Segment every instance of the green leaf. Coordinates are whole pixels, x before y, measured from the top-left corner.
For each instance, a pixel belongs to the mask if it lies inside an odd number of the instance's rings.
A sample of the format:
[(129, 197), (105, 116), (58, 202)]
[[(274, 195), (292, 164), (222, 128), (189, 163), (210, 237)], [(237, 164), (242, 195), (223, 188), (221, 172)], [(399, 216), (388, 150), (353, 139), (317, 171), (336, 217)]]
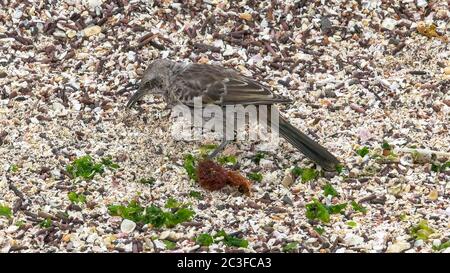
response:
[(215, 238), (219, 237), (223, 237), (223, 243), (227, 246), (239, 247), (246, 248), (248, 247), (248, 241), (244, 239), (241, 239), (231, 235), (226, 234), (224, 230), (220, 230), (222, 231), (217, 232), (215, 236), (214, 235)]
[(340, 174), (344, 171), (344, 166), (341, 164), (337, 164), (336, 167), (336, 171), (339, 175)]
[(196, 243), (202, 246), (209, 246), (215, 242), (222, 241), (226, 246), (247, 248), (248, 246), (248, 241), (231, 235), (228, 235), (224, 230), (220, 230), (213, 236), (212, 236), (208, 234), (204, 233), (200, 235), (196, 238)]
[(49, 218), (46, 219), (40, 222), (40, 227), (44, 228), (48, 228), (52, 226), (52, 220)]
[(257, 172), (252, 172), (248, 174), (248, 178), (254, 181), (261, 182), (263, 178), (263, 175)]
[(328, 183), (323, 187), (324, 195), (325, 196), (327, 196), (332, 195), (330, 196), (335, 197), (339, 195), (338, 193), (330, 183)]
[(413, 158), (413, 163), (424, 163), (425, 161), (426, 160), (424, 155), (415, 150), (411, 153), (412, 160)]
[(367, 211), (367, 209), (361, 205), (357, 203), (357, 202), (353, 200), (351, 203), (351, 205), (354, 211), (356, 211), (361, 212), (365, 214)]
[(160, 208), (156, 206), (152, 205), (148, 207), (145, 209), (146, 213), (144, 220), (143, 218), (143, 222), (147, 224), (151, 224), (154, 227), (159, 228), (163, 226), (166, 222), (166, 216), (167, 214)]
[(166, 221), (166, 226), (168, 227), (172, 227), (178, 224), (183, 222), (190, 221), (191, 219), (195, 214), (195, 212), (187, 208), (181, 208), (174, 213), (170, 215)]
[(148, 178), (141, 178), (139, 181), (139, 183), (143, 184), (152, 185), (153, 185), (156, 180), (154, 179), (156, 178), (150, 177)]
[(319, 174), (316, 170), (309, 168), (307, 168), (303, 170), (303, 172), (301, 176), (302, 182), (307, 182), (313, 180), (317, 178)]
[(432, 163), (432, 165), (431, 170), (435, 172), (442, 172), (446, 171), (447, 168), (450, 168), (450, 161), (446, 161), (448, 162), (444, 163), (441, 165), (437, 163)]
[(346, 207), (347, 205), (346, 203), (335, 205), (327, 206), (323, 204), (316, 199), (314, 198), (312, 203), (307, 204), (306, 207), (306, 217), (311, 220), (317, 219), (327, 224), (330, 220), (330, 214), (337, 214), (342, 213), (342, 209), (343, 211)]
[(327, 209), (330, 214), (338, 214), (342, 213), (343, 210), (347, 207), (347, 203), (343, 203), (343, 204), (332, 205), (330, 206), (326, 206)]
[(291, 172), (294, 176), (295, 177), (301, 177), (301, 181), (304, 183), (315, 179), (319, 176), (319, 172), (314, 169), (310, 168), (306, 168), (294, 167)]
[(144, 208), (139, 205), (136, 201), (131, 201), (127, 206), (119, 205), (112, 205), (108, 206), (108, 210), (111, 216), (119, 216), (125, 219), (127, 219), (131, 220), (135, 222), (140, 222), (143, 220), (143, 216)]
[(438, 164), (432, 163), (431, 170), (434, 172), (440, 172), (440, 165)]
[(11, 164), (10, 169), (9, 167), (9, 171), (13, 173), (18, 172), (19, 168), (18, 165), (14, 164)]
[(297, 177), (301, 176), (302, 172), (303, 174), (303, 169), (299, 167), (295, 166), (291, 171), (291, 174), (295, 176), (293, 177)]
[(171, 210), (169, 211), (165, 211), (157, 206), (153, 205), (144, 208), (135, 201), (131, 201), (127, 206), (119, 205), (111, 205), (107, 207), (111, 216), (119, 216), (123, 218), (131, 220), (138, 223), (149, 224), (157, 228), (164, 226), (171, 228), (182, 222), (189, 221), (195, 214), (195, 212), (182, 206), (186, 206), (170, 197), (165, 206)]
[(202, 234), (200, 234), (196, 239), (196, 243), (200, 245), (201, 246), (209, 246), (214, 243), (214, 240), (212, 236), (208, 234), (204, 233)]
[(357, 150), (356, 153), (362, 157), (366, 156), (369, 152), (369, 149), (367, 147), (363, 147), (363, 148)]
[(82, 203), (86, 203), (86, 199), (85, 195), (81, 194), (78, 194), (74, 192), (69, 192), (68, 195), (69, 200), (73, 203), (75, 204)]
[(349, 227), (354, 228), (358, 227), (357, 226), (357, 223), (353, 221), (347, 221), (347, 223), (346, 223)]
[(176, 248), (176, 243), (168, 240), (164, 240), (165, 248), (168, 250), (172, 250)]
[(219, 162), (221, 164), (231, 164), (233, 165), (237, 163), (237, 161), (236, 157), (232, 155), (227, 155), (229, 156), (222, 156), (217, 158), (217, 162)]
[(406, 213), (402, 213), (399, 215), (399, 219), (402, 221), (405, 221), (409, 218), (407, 214)]
[(91, 180), (95, 175), (97, 173), (102, 174), (104, 171), (103, 165), (101, 163), (97, 163), (97, 164), (93, 161), (92, 157), (88, 155), (81, 157), (74, 160), (71, 164), (66, 167), (66, 171), (70, 174), (75, 178), (79, 177), (87, 180)]
[(19, 220), (15, 222), (15, 225), (20, 228), (24, 226), (25, 224), (26, 223), (22, 220)]
[(11, 218), (12, 216), (12, 211), (8, 206), (4, 205), (0, 205), (0, 216), (3, 216), (7, 218)]
[(219, 230), (221, 231), (217, 231), (214, 237), (214, 238), (221, 237), (226, 237), (227, 235), (225, 231), (223, 230)]
[(259, 164), (262, 158), (263, 159), (265, 157), (265, 153), (263, 152), (257, 152), (257, 154), (253, 157), (252, 161), (256, 164)]
[(203, 197), (201, 193), (196, 191), (190, 191), (189, 196), (195, 198), (199, 200), (203, 200)]
[(326, 206), (324, 205), (316, 199), (313, 199), (313, 202), (306, 205), (306, 217), (311, 220), (317, 219), (327, 224), (330, 220), (330, 214)]
[(207, 156), (214, 150), (218, 147), (216, 144), (208, 144), (200, 146), (199, 151), (200, 156), (205, 157)]
[(182, 206), (182, 203), (177, 201), (177, 200), (171, 197), (166, 201), (165, 208), (178, 208)]
[(234, 247), (247, 248), (248, 246), (248, 242), (247, 240), (238, 238), (234, 236), (227, 235), (225, 238), (224, 243), (225, 245)]
[(102, 164), (107, 167), (114, 170), (119, 168), (119, 165), (116, 163), (112, 162), (112, 157), (110, 156), (109, 156), (102, 158), (101, 161)]
[(421, 220), (417, 225), (412, 227), (410, 230), (410, 235), (416, 240), (426, 240), (428, 239), (430, 235), (434, 233), (434, 230), (428, 226), (428, 224), (426, 220)]
[(384, 141), (382, 144), (382, 148), (385, 150), (391, 150), (392, 148), (390, 144), (388, 142)]
[(442, 168), (442, 171), (445, 171), (447, 168), (450, 169), (450, 161), (447, 161), (447, 162), (443, 164), (441, 168)]
[(186, 154), (184, 158), (184, 162), (183, 166), (185, 169), (190, 179), (197, 181), (195, 180), (197, 180), (196, 167), (195, 168), (196, 162), (196, 158), (191, 154)]
[(298, 248), (298, 242), (291, 242), (283, 246), (282, 250), (285, 252), (293, 252), (297, 250)]
[(432, 246), (433, 250), (437, 251), (441, 251), (442, 250), (450, 247), (450, 239), (449, 241), (442, 243), (438, 246), (433, 246), (433, 248)]
[(314, 227), (313, 229), (320, 235), (322, 235), (325, 231), (325, 229), (321, 227)]

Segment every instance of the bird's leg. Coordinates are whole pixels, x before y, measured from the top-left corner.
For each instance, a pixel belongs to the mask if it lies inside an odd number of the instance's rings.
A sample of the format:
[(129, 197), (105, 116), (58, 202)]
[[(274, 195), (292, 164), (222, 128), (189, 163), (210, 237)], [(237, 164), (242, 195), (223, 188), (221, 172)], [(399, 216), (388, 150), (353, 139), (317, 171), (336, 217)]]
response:
[(229, 140), (224, 139), (220, 145), (212, 152), (208, 155), (208, 159), (210, 159), (210, 160), (217, 156), (217, 154), (221, 152), (231, 141)]

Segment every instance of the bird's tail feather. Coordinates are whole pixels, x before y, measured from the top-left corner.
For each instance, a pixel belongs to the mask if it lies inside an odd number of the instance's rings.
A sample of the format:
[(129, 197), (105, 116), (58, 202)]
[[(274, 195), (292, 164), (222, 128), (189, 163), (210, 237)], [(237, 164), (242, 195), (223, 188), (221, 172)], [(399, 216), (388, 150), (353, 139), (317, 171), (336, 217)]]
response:
[(327, 150), (322, 146), (300, 131), (283, 118), (280, 115), (279, 122), (279, 134), (295, 147), (298, 149), (309, 158), (321, 166), (326, 170), (334, 171), (339, 164), (339, 160)]

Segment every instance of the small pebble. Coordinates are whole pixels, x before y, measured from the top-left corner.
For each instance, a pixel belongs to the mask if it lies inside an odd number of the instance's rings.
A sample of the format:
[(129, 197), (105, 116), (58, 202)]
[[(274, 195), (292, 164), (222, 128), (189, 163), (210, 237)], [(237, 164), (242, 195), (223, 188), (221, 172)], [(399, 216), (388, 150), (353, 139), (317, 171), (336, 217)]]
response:
[(450, 66), (449, 66), (445, 68), (444, 69), (444, 74), (446, 75), (450, 75)]
[(405, 242), (396, 242), (396, 243), (389, 245), (386, 251), (388, 253), (399, 253), (410, 248), (412, 246), (409, 243)]
[(291, 198), (289, 198), (286, 194), (282, 199), (282, 200), (285, 204), (293, 206), (294, 205)]
[(287, 173), (289, 174), (286, 174), (282, 181), (283, 182), (281, 182), (284, 187), (289, 188), (294, 182), (293, 178), (291, 173)]
[(382, 27), (389, 30), (394, 30), (395, 26), (396, 28), (397, 21), (391, 18), (385, 18), (382, 23)]
[(239, 16), (239, 18), (243, 19), (247, 21), (251, 21), (252, 19), (252, 15), (249, 13), (241, 13)]
[(100, 26), (97, 26), (96, 25), (88, 27), (83, 30), (83, 34), (87, 37), (89, 37), (99, 34), (101, 31), (102, 30)]
[(434, 201), (438, 199), (438, 192), (437, 190), (433, 190), (429, 193), (428, 198), (432, 201)]

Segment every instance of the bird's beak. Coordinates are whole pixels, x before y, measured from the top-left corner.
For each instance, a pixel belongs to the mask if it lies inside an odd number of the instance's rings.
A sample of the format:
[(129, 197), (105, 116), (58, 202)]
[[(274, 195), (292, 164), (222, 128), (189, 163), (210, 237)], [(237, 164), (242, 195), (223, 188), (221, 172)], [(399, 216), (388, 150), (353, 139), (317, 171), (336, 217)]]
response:
[(139, 87), (139, 88), (132, 96), (129, 100), (126, 106), (127, 108), (131, 108), (137, 101), (143, 97), (145, 93), (142, 87)]

